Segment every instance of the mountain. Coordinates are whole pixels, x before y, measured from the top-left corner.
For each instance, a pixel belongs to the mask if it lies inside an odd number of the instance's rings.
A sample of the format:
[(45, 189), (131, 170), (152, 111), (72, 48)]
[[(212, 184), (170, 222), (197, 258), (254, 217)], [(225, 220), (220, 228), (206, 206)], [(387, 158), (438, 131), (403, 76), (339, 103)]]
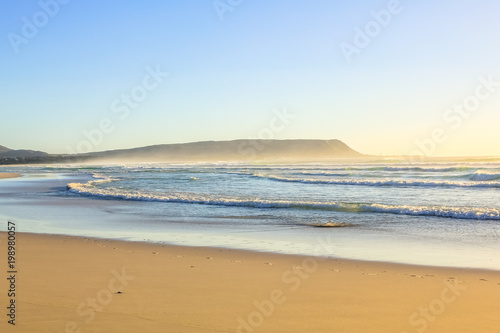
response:
[(204, 161), (304, 161), (326, 160), (342, 158), (356, 158), (364, 156), (339, 140), (235, 140), (231, 141), (208, 141), (179, 144), (166, 144), (131, 149), (115, 150), (79, 155), (86, 158), (102, 160), (157, 162), (161, 161), (172, 162), (191, 161), (189, 162)]
[(10, 151), (11, 149), (8, 148), (0, 145), (0, 154), (6, 152)]
[(63, 155), (55, 155), (33, 150), (11, 150), (0, 145), (0, 164), (30, 164), (69, 163), (81, 163), (90, 162), (94, 163), (115, 162), (236, 162), (262, 161), (271, 162), (317, 161), (325, 161), (337, 159), (348, 159), (368, 157), (354, 150), (339, 140), (234, 140), (232, 141), (208, 141), (178, 144), (164, 144), (130, 149), (112, 150), (92, 153)]
[[(38, 157), (42, 157), (49, 156), (49, 154), (44, 152), (39, 151), (27, 150), (11, 150), (2, 146), (0, 146), (0, 158), (23, 158)], [(7, 150), (5, 150), (1, 149), (3, 148)]]

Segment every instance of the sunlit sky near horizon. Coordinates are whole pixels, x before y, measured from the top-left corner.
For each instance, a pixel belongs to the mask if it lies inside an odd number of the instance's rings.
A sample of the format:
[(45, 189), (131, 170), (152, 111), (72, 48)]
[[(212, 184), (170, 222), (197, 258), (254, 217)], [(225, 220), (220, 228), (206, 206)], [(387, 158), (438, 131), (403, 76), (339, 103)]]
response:
[[(498, 42), (500, 2), (492, 0), (346, 1), (321, 0), (119, 1), (67, 1), (59, 5), (56, 0), (16, 1), (0, 0), (0, 71), (1, 145), (14, 149), (32, 149), (56, 153), (83, 150), (97, 151), (169, 143), (256, 138), (295, 139), (339, 139), (362, 153), (392, 155), (422, 153), (435, 156), (500, 155), (500, 47)], [(276, 117), (276, 112), (291, 114), (285, 121)], [(151, 71), (169, 72), (164, 76), (151, 77)]]

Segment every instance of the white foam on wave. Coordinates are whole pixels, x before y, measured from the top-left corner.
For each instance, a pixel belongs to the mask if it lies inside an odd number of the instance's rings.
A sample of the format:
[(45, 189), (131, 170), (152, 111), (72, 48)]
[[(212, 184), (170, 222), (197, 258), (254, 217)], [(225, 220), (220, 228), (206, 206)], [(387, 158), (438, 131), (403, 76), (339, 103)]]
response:
[(487, 181), (500, 180), (500, 173), (484, 170), (479, 170), (470, 175), (469, 179), (475, 181), (480, 181), (482, 182)]
[(257, 174), (253, 174), (252, 177), (263, 178), (276, 181), (301, 183), (310, 184), (321, 184), (344, 185), (382, 186), (422, 186), (445, 187), (500, 187), (500, 182), (492, 181), (481, 181), (465, 182), (441, 180), (426, 180), (404, 179), (335, 179), (325, 180), (301, 178), (293, 178), (271, 175)]
[(86, 188), (92, 188), (100, 184), (109, 183), (117, 180), (104, 175), (97, 174), (93, 174), (93, 178), (97, 178), (86, 183), (71, 183), (67, 184), (67, 188), (69, 189)]
[(450, 172), (465, 171), (473, 169), (474, 168), (468, 167), (414, 167), (410, 166), (408, 167), (384, 167), (385, 171), (406, 171), (427, 172)]
[(327, 172), (323, 172), (317, 171), (319, 172), (298, 172), (294, 173), (303, 176), (321, 176), (338, 177), (342, 177), (351, 176), (354, 174), (350, 172), (341, 173), (335, 172), (331, 172), (325, 171)]
[(433, 206), (402, 206), (371, 203), (318, 202), (306, 201), (269, 200), (219, 196), (177, 192), (165, 194), (153, 193), (107, 187), (103, 188), (97, 186), (103, 183), (114, 181), (108, 178), (94, 180), (87, 183), (74, 183), (68, 184), (69, 191), (77, 194), (108, 199), (166, 202), (197, 204), (262, 208), (285, 208), (319, 210), (359, 213), (383, 213), (418, 216), (430, 216), (463, 219), (488, 220), (500, 220), (500, 210), (488, 208), (455, 207)]
[(463, 219), (492, 220), (500, 220), (500, 209), (480, 208), (454, 207), (428, 206), (395, 206), (379, 204), (371, 204), (366, 207), (367, 211), (375, 212), (399, 214), (403, 215), (424, 216), (430, 216), (445, 217)]

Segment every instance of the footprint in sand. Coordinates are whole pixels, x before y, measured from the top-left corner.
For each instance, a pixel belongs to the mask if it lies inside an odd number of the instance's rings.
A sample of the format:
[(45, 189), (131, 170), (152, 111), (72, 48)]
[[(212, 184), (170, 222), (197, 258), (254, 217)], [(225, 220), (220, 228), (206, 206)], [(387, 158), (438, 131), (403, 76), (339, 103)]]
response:
[(159, 253), (157, 252), (152, 252), (153, 255), (159, 255)]
[(487, 281), (487, 279), (481, 278), (481, 279), (478, 280), (482, 281)]
[(267, 265), (274, 265), (271, 263), (264, 263)]
[(206, 257), (206, 259), (210, 260), (214, 259), (211, 257)]
[(240, 263), (242, 262), (239, 260), (231, 260), (231, 262)]
[(340, 272), (342, 270), (336, 269), (329, 269), (332, 271), (336, 272)]

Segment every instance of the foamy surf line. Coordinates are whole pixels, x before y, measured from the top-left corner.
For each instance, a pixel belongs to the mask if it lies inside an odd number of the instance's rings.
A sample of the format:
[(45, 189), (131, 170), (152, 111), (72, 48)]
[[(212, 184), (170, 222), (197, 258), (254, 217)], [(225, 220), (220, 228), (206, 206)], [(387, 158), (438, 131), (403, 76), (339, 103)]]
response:
[(468, 182), (446, 181), (420, 180), (372, 180), (362, 179), (358, 180), (354, 179), (338, 179), (326, 180), (297, 178), (289, 178), (276, 176), (272, 175), (252, 174), (252, 177), (267, 179), (274, 181), (300, 183), (309, 184), (342, 185), (365, 186), (417, 186), (440, 187), (454, 187), (477, 188), (500, 188), (500, 182), (492, 181), (474, 181)]
[(171, 193), (168, 195), (163, 195), (153, 194), (135, 191), (128, 191), (120, 189), (98, 188), (94, 185), (115, 181), (112, 179), (101, 179), (91, 181), (85, 184), (79, 183), (71, 183), (67, 185), (68, 191), (80, 195), (97, 198), (119, 200), (163, 202), (225, 206), (231, 206), (255, 208), (296, 209), (318, 210), (353, 213), (380, 213), (417, 216), (429, 216), (460, 219), (483, 220), (500, 220), (500, 210), (496, 209), (482, 208), (427, 206), (401, 206), (378, 204), (334, 202), (311, 202), (303, 201), (299, 202), (274, 200), (243, 199), (231, 197), (210, 197), (188, 193)]
[[(470, 181), (482, 182), (500, 180), (500, 171), (493, 172), (488, 170), (478, 170), (471, 173), (467, 173), (458, 175), (455, 173), (440, 176), (440, 178), (453, 179), (458, 179)], [(370, 176), (371, 174), (351, 172), (337, 173), (339, 172), (315, 172), (302, 171), (290, 173), (295, 176), (318, 176), (337, 177), (341, 177), (343, 178), (348, 177), (359, 176), (363, 177)], [(421, 177), (428, 177), (428, 175), (420, 173), (412, 173), (412, 176)], [(261, 173), (256, 175), (262, 175)]]

